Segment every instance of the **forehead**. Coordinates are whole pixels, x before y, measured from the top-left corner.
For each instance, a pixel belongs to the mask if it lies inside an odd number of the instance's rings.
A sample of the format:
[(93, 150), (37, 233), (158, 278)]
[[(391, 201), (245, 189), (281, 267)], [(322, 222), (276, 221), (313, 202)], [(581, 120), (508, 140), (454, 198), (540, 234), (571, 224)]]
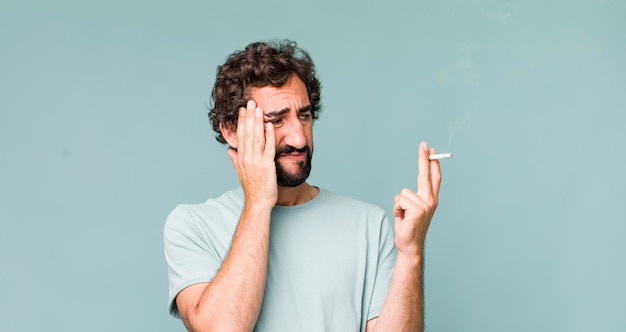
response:
[(287, 108), (293, 108), (298, 109), (309, 104), (308, 91), (307, 93), (306, 87), (300, 78), (293, 74), (290, 79), (281, 87), (266, 86), (259, 88), (252, 88), (250, 91), (250, 96), (265, 113), (279, 110)]

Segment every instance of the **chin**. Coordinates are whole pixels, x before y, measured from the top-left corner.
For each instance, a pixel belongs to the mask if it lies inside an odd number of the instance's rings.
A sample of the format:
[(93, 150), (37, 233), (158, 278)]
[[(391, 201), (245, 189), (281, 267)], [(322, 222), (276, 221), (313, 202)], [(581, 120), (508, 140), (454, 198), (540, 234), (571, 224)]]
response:
[(309, 176), (311, 169), (311, 154), (308, 154), (307, 159), (301, 161), (288, 163), (285, 165), (278, 160), (276, 160), (276, 168), (277, 182), (279, 186), (286, 187), (296, 187), (304, 183)]

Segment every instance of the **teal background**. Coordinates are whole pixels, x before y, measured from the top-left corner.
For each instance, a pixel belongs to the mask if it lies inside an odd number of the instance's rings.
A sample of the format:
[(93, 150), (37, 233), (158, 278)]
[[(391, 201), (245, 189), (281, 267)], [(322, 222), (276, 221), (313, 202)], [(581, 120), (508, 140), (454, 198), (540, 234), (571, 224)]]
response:
[(378, 204), (391, 213), (393, 196), (404, 187), (415, 188), (418, 142), (424, 140), (441, 152), (454, 152), (454, 158), (442, 161), (444, 179), (439, 208), (428, 235), (426, 273), (426, 324), (429, 331), (626, 331), (626, 277), (624, 141), (626, 137), (626, 1), (533, 1), (463, 0), (385, 2), (295, 1), (232, 2), (190, 1), (0, 1), (0, 331), (184, 331), (181, 322), (167, 315), (167, 281), (161, 231), (166, 217), (176, 204), (201, 202), (239, 184), (223, 147), (215, 141), (206, 114), (216, 68), (231, 52), (259, 39), (292, 38), (313, 55), (323, 86), (323, 112), (315, 127), (315, 157), (310, 183)]

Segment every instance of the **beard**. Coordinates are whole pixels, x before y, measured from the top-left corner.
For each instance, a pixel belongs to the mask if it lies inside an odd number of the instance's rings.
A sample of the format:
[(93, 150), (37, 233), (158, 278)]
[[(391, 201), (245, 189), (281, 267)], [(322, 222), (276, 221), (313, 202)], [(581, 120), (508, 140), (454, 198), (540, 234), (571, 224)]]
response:
[[(295, 187), (303, 183), (309, 176), (311, 170), (312, 150), (307, 146), (300, 149), (297, 149), (291, 146), (284, 146), (277, 149), (275, 159), (277, 182), (278, 186), (289, 187)], [(285, 170), (283, 166), (279, 163), (278, 158), (283, 154), (288, 154), (293, 152), (306, 153), (306, 159), (297, 163), (297, 169), (295, 173), (290, 173)]]

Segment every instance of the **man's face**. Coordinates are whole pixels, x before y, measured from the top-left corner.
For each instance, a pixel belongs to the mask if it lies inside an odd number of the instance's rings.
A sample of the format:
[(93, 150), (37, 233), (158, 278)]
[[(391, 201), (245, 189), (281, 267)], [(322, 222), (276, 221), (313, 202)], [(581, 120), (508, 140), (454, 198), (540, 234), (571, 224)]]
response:
[(285, 85), (279, 88), (269, 86), (251, 89), (251, 99), (263, 110), (265, 121), (274, 124), (276, 143), (276, 154), (275, 158), (277, 177), (278, 186), (294, 187), (302, 183), (308, 178), (311, 168), (311, 162), (313, 149), (312, 134), (312, 117), (311, 108), (305, 84), (294, 74)]

